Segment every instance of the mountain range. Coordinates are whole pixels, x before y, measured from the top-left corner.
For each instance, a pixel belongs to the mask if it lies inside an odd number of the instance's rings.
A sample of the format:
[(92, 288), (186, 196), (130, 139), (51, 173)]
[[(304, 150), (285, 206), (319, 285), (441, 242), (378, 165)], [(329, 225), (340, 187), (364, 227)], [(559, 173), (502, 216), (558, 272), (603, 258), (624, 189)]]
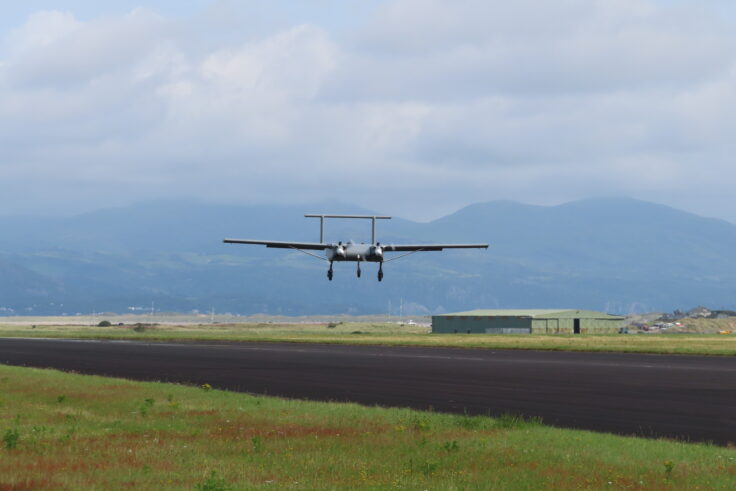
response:
[[(702, 304), (715, 308), (734, 308), (736, 297), (736, 225), (649, 202), (623, 198), (581, 200), (557, 206), (532, 206), (504, 200), (475, 204), (431, 222), (421, 223), (397, 218), (378, 222), (378, 238), (382, 243), (451, 242), (489, 242), (489, 250), (453, 250), (419, 253), (384, 265), (385, 279), (379, 284), (375, 278), (376, 264), (365, 264), (363, 278), (355, 278), (355, 263), (335, 264), (335, 281), (326, 281), (327, 263), (294, 251), (222, 244), (224, 237), (304, 241), (318, 241), (318, 221), (302, 217), (306, 213), (375, 214), (371, 211), (339, 203), (323, 203), (306, 206), (244, 206), (208, 204), (189, 200), (150, 201), (123, 208), (111, 208), (71, 217), (4, 216), (0, 221), (0, 315), (123, 312), (139, 309), (186, 312), (195, 310), (253, 314), (303, 315), (340, 313), (359, 314), (392, 313), (423, 314), (484, 308), (578, 308), (620, 313), (673, 310)], [(332, 220), (326, 223), (326, 240), (370, 240), (370, 227), (367, 221)]]

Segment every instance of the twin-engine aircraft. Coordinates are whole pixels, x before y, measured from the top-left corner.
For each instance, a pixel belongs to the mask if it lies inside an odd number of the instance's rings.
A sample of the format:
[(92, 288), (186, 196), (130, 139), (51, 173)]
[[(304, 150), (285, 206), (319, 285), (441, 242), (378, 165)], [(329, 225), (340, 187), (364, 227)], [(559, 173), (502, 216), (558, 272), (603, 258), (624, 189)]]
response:
[[(384, 262), (389, 262), (420, 251), (439, 251), (449, 248), (488, 248), (488, 244), (382, 244), (376, 241), (376, 220), (383, 219), (392, 219), (388, 216), (354, 215), (338, 215), (308, 214), (304, 217), (320, 218), (320, 241), (316, 243), (255, 240), (247, 239), (224, 239), (224, 243), (264, 245), (269, 248), (276, 248), (293, 249), (325, 261), (329, 261), (330, 265), (326, 276), (331, 282), (333, 278), (333, 262), (348, 261), (357, 262), (357, 277), (361, 276), (361, 262), (379, 262), (378, 281), (382, 281), (384, 274), (382, 268)], [(324, 238), (324, 224), (325, 218), (368, 219), (372, 220), (372, 233), (371, 244), (358, 244), (351, 242), (325, 243)], [(406, 252), (404, 254), (388, 259), (384, 256), (384, 252)], [(325, 257), (306, 251), (310, 250), (321, 250), (325, 252)]]

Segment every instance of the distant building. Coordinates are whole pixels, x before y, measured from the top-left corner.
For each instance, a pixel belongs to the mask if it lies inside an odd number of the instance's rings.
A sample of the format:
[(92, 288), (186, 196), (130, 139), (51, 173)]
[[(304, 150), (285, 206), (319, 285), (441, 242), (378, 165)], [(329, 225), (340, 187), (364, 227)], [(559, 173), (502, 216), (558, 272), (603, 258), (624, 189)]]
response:
[(616, 316), (600, 312), (584, 310), (540, 309), (530, 309), (526, 310), (480, 310), (432, 316), (432, 333), (473, 333), (506, 334), (554, 333), (616, 333), (623, 327), (624, 317)]
[(694, 308), (687, 312), (687, 316), (691, 318), (706, 318), (711, 316), (712, 314), (711, 310), (707, 309), (707, 307), (699, 306)]

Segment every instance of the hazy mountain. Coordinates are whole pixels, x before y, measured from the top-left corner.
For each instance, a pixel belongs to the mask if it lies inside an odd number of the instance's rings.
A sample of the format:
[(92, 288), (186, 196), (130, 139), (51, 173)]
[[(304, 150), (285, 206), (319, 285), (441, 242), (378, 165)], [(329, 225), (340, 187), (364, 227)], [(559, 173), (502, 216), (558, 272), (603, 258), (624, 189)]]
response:
[[(454, 251), (421, 253), (386, 264), (383, 284), (375, 280), (376, 264), (364, 265), (364, 278), (355, 278), (355, 264), (335, 264), (335, 282), (325, 280), (326, 263), (296, 252), (222, 244), (223, 237), (317, 241), (318, 220), (302, 218), (304, 212), (373, 213), (343, 204), (326, 203), (310, 206), (222, 206), (183, 200), (149, 202), (126, 208), (109, 209), (67, 218), (0, 217), (0, 226), (5, 232), (0, 240), (0, 306), (22, 313), (68, 313), (98, 311), (124, 311), (131, 306), (155, 306), (163, 310), (215, 309), (220, 312), (301, 314), (342, 312), (369, 313), (396, 311), (402, 298), (406, 312), (437, 312), (486, 307), (577, 307), (619, 312), (671, 309), (699, 304), (733, 308), (736, 283), (736, 226), (724, 221), (705, 218), (660, 205), (629, 199), (596, 199), (547, 208), (500, 201), (472, 205), (428, 224), (397, 219), (378, 223), (379, 240), (386, 242), (426, 241), (443, 242), (490, 241), (489, 251)], [(369, 241), (369, 221), (327, 221), (326, 239)]]

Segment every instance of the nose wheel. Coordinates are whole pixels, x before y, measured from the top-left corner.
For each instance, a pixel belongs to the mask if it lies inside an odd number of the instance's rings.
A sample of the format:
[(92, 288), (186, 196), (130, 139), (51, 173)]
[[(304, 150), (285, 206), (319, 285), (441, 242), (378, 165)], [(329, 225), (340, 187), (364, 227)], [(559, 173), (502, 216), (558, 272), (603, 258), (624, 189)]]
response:
[(332, 262), (330, 262), (330, 267), (327, 273), (328, 280), (331, 281), (332, 281), (333, 277), (333, 271)]
[(378, 281), (381, 282), (383, 278), (384, 274), (382, 270), (382, 262), (379, 266), (378, 275)]
[(358, 260), (357, 267), (357, 277), (360, 278), (361, 276), (360, 260), (359, 262)]

